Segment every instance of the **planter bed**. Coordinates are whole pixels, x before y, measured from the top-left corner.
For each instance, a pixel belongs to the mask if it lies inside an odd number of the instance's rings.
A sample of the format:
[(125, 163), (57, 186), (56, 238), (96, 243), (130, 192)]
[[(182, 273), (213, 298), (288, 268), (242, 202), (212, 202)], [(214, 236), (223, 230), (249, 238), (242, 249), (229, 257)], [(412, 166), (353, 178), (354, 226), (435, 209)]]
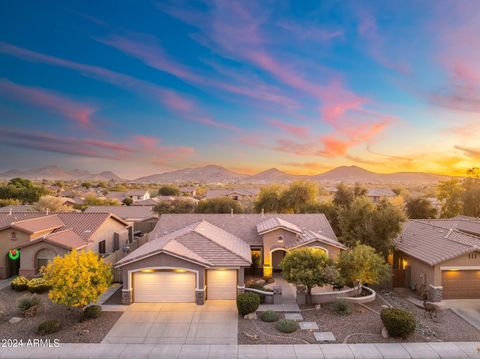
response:
[[(0, 338), (5, 339), (15, 339), (25, 341), (29, 339), (57, 339), (62, 343), (100, 343), (123, 313), (121, 312), (103, 312), (99, 318), (80, 321), (83, 318), (81, 312), (64, 306), (54, 304), (49, 301), (47, 293), (38, 295), (41, 299), (43, 305), (43, 309), (37, 316), (30, 318), (24, 318), (22, 313), (17, 307), (17, 302), (18, 298), (30, 294), (28, 291), (20, 292), (13, 291), (10, 287), (0, 290), (0, 301), (4, 315), (0, 322)], [(37, 333), (38, 324), (50, 319), (55, 319), (61, 321), (61, 329), (56, 333), (48, 335), (42, 336)], [(7, 321), (13, 317), (19, 317), (23, 318), (19, 323), (11, 324)]]
[[(301, 313), (305, 322), (317, 322), (320, 332), (332, 332), (336, 339), (336, 343), (342, 343), (347, 338), (347, 343), (361, 343), (382, 342), (386, 343), (405, 342), (450, 341), (477, 341), (480, 337), (480, 333), (468, 323), (449, 310), (439, 312), (437, 319), (424, 318), (424, 311), (410, 303), (405, 299), (392, 294), (395, 298), (394, 306), (400, 306), (411, 311), (417, 317), (417, 328), (415, 332), (404, 340), (396, 338), (383, 338), (381, 334), (383, 326), (379, 315), (358, 304), (352, 303), (352, 314), (344, 316), (336, 314), (332, 309), (332, 304), (323, 304), (320, 311), (316, 311), (314, 306), (308, 305), (301, 306)], [(275, 323), (265, 323), (260, 320), (247, 320), (239, 317), (238, 344), (295, 344), (316, 343), (313, 332), (300, 329), (291, 334), (284, 334), (277, 331), (274, 327)], [(379, 313), (385, 303), (378, 297), (374, 302), (364, 304)], [(254, 340), (250, 335), (258, 335), (258, 339)]]

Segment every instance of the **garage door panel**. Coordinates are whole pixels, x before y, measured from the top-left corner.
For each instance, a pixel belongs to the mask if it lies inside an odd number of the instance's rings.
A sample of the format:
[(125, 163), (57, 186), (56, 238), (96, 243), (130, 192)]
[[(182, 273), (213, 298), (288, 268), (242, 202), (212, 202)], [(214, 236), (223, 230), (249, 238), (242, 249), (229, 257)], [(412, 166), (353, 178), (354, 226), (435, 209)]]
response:
[(133, 286), (135, 302), (195, 302), (195, 274), (190, 272), (181, 273), (175, 272), (150, 272), (146, 273), (140, 272), (134, 274)]
[(474, 270), (461, 270), (457, 271), (442, 271), (443, 299), (475, 299), (480, 298), (480, 271)]
[(236, 298), (237, 290), (237, 270), (207, 270), (207, 300), (232, 300)]

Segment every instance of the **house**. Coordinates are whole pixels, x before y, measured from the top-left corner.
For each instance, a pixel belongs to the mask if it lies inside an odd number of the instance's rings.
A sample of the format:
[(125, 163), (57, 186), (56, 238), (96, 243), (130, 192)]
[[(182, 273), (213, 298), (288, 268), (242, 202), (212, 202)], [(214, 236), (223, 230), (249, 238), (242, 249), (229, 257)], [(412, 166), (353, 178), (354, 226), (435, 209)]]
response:
[(247, 188), (245, 189), (213, 189), (207, 191), (205, 197), (206, 199), (226, 197), (234, 200), (243, 202), (248, 201), (254, 201), (259, 193), (259, 188)]
[(188, 186), (182, 186), (184, 187), (180, 187), (180, 193), (185, 196), (194, 197), (197, 195), (197, 189), (196, 187)]
[[(0, 278), (6, 278), (17, 273), (27, 276), (32, 276), (38, 274), (41, 267), (58, 255), (63, 255), (73, 249), (80, 249), (91, 250), (102, 255), (114, 252), (124, 246), (128, 241), (128, 231), (129, 225), (122, 219), (110, 213), (76, 213), (72, 212), (48, 214), (37, 212), (21, 212), (17, 213), (0, 213)], [(21, 254), (18, 259), (12, 260), (9, 255), (10, 250)]]
[(131, 228), (131, 238), (133, 238), (133, 233), (136, 231), (140, 231), (144, 233), (152, 232), (158, 220), (158, 216), (153, 211), (151, 206), (90, 206), (85, 209), (84, 213), (111, 213), (127, 222)]
[(6, 213), (25, 212), (37, 212), (37, 211), (33, 205), (8, 205), (10, 206), (1, 207), (0, 209), (0, 213)]
[(383, 200), (395, 197), (396, 195), (391, 189), (381, 188), (372, 188), (367, 190), (367, 196), (372, 202), (377, 203)]
[(444, 299), (465, 299), (480, 298), (480, 223), (477, 219), (457, 217), (449, 219), (411, 220), (405, 223), (401, 233), (394, 241), (395, 250), (389, 260), (393, 267), (394, 275), (394, 286), (406, 286), (416, 291), (420, 295), (427, 294), (430, 300), (437, 301)]
[(144, 190), (130, 190), (126, 192), (121, 192), (111, 191), (107, 193), (106, 198), (111, 199), (115, 199), (121, 202), (126, 198), (131, 198), (134, 202), (139, 201), (147, 200), (150, 198), (150, 194), (148, 191)]
[(122, 301), (126, 304), (133, 302), (195, 302), (202, 305), (205, 300), (235, 299), (237, 292), (243, 290), (245, 269), (258, 268), (264, 276), (270, 277), (273, 271), (279, 271), (281, 261), (287, 252), (293, 249), (303, 247), (313, 247), (321, 249), (329, 256), (334, 258), (345, 248), (337, 239), (329, 223), (323, 214), (277, 214), (273, 215), (251, 214), (166, 214), (161, 216), (154, 230), (150, 235), (151, 240), (116, 263), (114, 267), (122, 269), (123, 277)]

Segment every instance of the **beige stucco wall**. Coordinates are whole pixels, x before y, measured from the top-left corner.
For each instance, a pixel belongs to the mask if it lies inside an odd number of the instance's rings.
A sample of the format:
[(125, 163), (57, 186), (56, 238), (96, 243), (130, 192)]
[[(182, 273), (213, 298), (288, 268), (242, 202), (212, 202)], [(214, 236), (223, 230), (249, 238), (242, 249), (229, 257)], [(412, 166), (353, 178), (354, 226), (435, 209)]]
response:
[[(22, 245), (29, 242), (31, 238), (29, 234), (15, 230), (10, 228), (0, 231), (0, 279), (9, 277), (12, 273), (8, 273), (8, 269), (7, 256), (9, 250), (17, 248)], [(15, 231), (17, 239), (15, 240), (11, 240), (11, 233)], [(21, 254), (22, 257), (23, 250)]]
[(125, 225), (116, 220), (112, 218), (110, 218), (104, 222), (104, 223), (94, 234), (91, 238), (92, 243), (88, 245), (85, 249), (87, 250), (91, 250), (98, 253), (98, 243), (105, 240), (106, 246), (106, 253), (112, 253), (114, 250), (114, 233), (116, 232), (121, 234), (120, 238), (120, 247), (124, 246), (128, 241), (128, 231)]
[(132, 276), (128, 271), (137, 271), (146, 268), (166, 267), (169, 268), (179, 268), (196, 271), (198, 272), (198, 289), (203, 289), (205, 285), (205, 268), (201, 266), (185, 260), (162, 253), (128, 264), (122, 267), (122, 274), (124, 289), (127, 290), (133, 288), (132, 283)]
[[(296, 234), (282, 229), (279, 229), (266, 233), (262, 236), (263, 240), (263, 261), (264, 265), (269, 266), (271, 265), (271, 253), (272, 247), (278, 247), (288, 243), (294, 243), (296, 240)], [(278, 238), (281, 234), (283, 237), (283, 244), (278, 242)]]
[(411, 288), (415, 288), (418, 293), (421, 294), (426, 290), (430, 284), (437, 286), (438, 285), (435, 276), (435, 268), (426, 263), (419, 260), (410, 256), (406, 255), (402, 253), (402, 258), (407, 261), (407, 266), (410, 267), (410, 284)]
[(337, 258), (340, 253), (341, 249), (324, 243), (322, 242), (317, 241), (309, 243), (307, 245), (299, 247), (298, 248), (310, 247), (314, 247), (326, 250), (327, 252), (328, 257), (334, 260)]
[(20, 270), (19, 274), (25, 276), (34, 276), (37, 270), (36, 265), (36, 257), (39, 251), (43, 249), (47, 249), (53, 251), (57, 255), (62, 256), (69, 252), (68, 250), (51, 244), (43, 242), (40, 242), (27, 247), (26, 247), (21, 250), (21, 257)]

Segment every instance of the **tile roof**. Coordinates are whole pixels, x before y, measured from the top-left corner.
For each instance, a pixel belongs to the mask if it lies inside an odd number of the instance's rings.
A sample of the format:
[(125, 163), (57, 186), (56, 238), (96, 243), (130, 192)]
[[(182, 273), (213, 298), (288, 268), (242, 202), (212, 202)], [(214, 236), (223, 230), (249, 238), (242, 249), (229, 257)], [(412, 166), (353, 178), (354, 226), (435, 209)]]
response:
[(88, 206), (84, 212), (85, 213), (111, 213), (125, 220), (144, 220), (157, 217), (152, 210), (152, 206)]
[(12, 214), (14, 212), (36, 212), (36, 210), (34, 206), (32, 205), (10, 205), (12, 206), (8, 206), (2, 207), (0, 209), (0, 213), (9, 213), (11, 210)]
[(247, 266), (251, 264), (251, 257), (250, 248), (247, 243), (233, 235), (205, 221), (201, 221), (156, 238), (140, 247), (116, 263), (116, 266), (121, 266), (131, 262), (139, 260), (161, 252), (171, 253), (204, 265), (208, 267), (215, 266)]
[(257, 224), (257, 230), (260, 235), (273, 230), (281, 228), (297, 233), (301, 233), (302, 231), (299, 227), (281, 218), (275, 217), (271, 217)]
[(471, 234), (480, 235), (480, 219), (474, 217), (462, 216), (457, 216), (452, 218), (446, 219), (430, 219), (420, 220), (422, 221), (448, 229), (452, 228), (460, 230), (464, 232), (471, 233)]
[(290, 248), (299, 246), (304, 245), (308, 243), (317, 241), (320, 242), (336, 247), (343, 249), (348, 249), (345, 245), (338, 241), (324, 236), (322, 234), (307, 230), (302, 233), (298, 239), (298, 242), (292, 245), (290, 245)]
[(386, 188), (385, 188), (372, 188), (367, 190), (367, 196), (370, 197), (393, 197), (397, 195), (390, 189)]
[(480, 237), (474, 236), (452, 228), (448, 229), (425, 220), (411, 220), (404, 223), (401, 234), (395, 239), (394, 244), (395, 248), (432, 266), (440, 263), (446, 260), (454, 258), (464, 254), (480, 250)]
[(50, 231), (57, 229), (64, 226), (64, 224), (58, 215), (54, 214), (55, 215), (47, 215), (40, 217), (11, 222), (10, 225), (11, 227), (31, 234), (39, 232)]
[(38, 238), (22, 245), (17, 248), (27, 247), (42, 241), (47, 242), (69, 249), (80, 249), (85, 247), (88, 243), (79, 236), (70, 228), (66, 228), (55, 231), (49, 234)]
[(277, 218), (290, 223), (296, 226), (303, 231), (309, 230), (320, 234), (330, 239), (337, 240), (333, 230), (324, 214), (314, 214), (232, 214), (165, 214), (161, 216), (152, 234), (161, 236), (185, 227), (193, 223), (197, 223), (204, 220), (236, 236), (251, 245), (263, 245), (262, 239), (257, 230), (257, 224), (261, 223), (270, 218)]
[(260, 190), (257, 188), (241, 188), (237, 189), (212, 189), (207, 191), (205, 195), (206, 199), (212, 198), (216, 198), (223, 197), (236, 194), (242, 196), (254, 196), (258, 195)]

